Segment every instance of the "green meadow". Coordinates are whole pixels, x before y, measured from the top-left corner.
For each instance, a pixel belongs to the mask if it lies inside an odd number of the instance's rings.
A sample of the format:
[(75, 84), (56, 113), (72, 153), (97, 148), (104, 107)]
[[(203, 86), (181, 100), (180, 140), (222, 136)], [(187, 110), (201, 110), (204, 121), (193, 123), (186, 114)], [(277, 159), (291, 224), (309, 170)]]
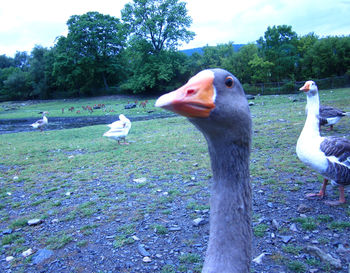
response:
[[(136, 243), (132, 236), (138, 236), (144, 244), (152, 245), (156, 236), (163, 247), (158, 252), (163, 258), (173, 244), (166, 239), (173, 236), (170, 230), (175, 225), (189, 225), (178, 232), (180, 251), (168, 255), (173, 264), (157, 262), (157, 258), (152, 258), (154, 272), (173, 272), (200, 271), (206, 243), (204, 236), (209, 225), (202, 226), (203, 233), (191, 232), (193, 219), (198, 217), (198, 211), (209, 209), (210, 164), (204, 137), (183, 116), (134, 122), (127, 138), (129, 145), (119, 145), (114, 141), (102, 136), (108, 128), (104, 125), (92, 126), (74, 129), (34, 131), (0, 135), (0, 246), (1, 266), (8, 266), (17, 272), (34, 271), (31, 257), (23, 258), (21, 253), (29, 248), (36, 250), (45, 248), (53, 250), (63, 263), (75, 266), (77, 273), (84, 262), (73, 256), (69, 257), (62, 251), (68, 247), (82, 251), (96, 245), (96, 235), (112, 236), (110, 248), (120, 252), (127, 251), (131, 253)], [(257, 96), (251, 108), (253, 120), (253, 140), (251, 158), (251, 180), (253, 187), (254, 208), (253, 217), (256, 240), (263, 240), (267, 233), (268, 223), (264, 226), (255, 224), (264, 214), (264, 210), (259, 210), (269, 202), (290, 208), (290, 217), (295, 217), (296, 205), (292, 203), (291, 194), (297, 200), (303, 200), (307, 184), (314, 184), (317, 189), (322, 178), (300, 162), (295, 153), (295, 145), (305, 120), (305, 94)], [(147, 106), (125, 110), (124, 105), (135, 100), (130, 98), (109, 98), (31, 102), (0, 103), (0, 119), (32, 117), (39, 117), (38, 111), (50, 111), (48, 118), (61, 116), (116, 115), (122, 113), (129, 117), (147, 115), (148, 111), (163, 112), (153, 106), (155, 99), (148, 99)], [(296, 249), (301, 252), (302, 242), (297, 240), (295, 248), (276, 248), (272, 251), (276, 258), (274, 262), (287, 272), (302, 272), (297, 268), (313, 268), (301, 258), (294, 258)], [(350, 88), (320, 91), (321, 103), (338, 107), (350, 112)], [(346, 117), (334, 126), (334, 131), (322, 130), (322, 135), (336, 135), (349, 137), (350, 119)], [(332, 210), (341, 215), (329, 220), (343, 223), (342, 228), (348, 230), (350, 210), (346, 205)], [(90, 114), (82, 110), (82, 106), (104, 104), (104, 109), (96, 110)], [(133, 262), (145, 272), (150, 270), (141, 258)], [(43, 222), (35, 227), (27, 225), (27, 220), (40, 218)], [(113, 261), (113, 255), (102, 247), (107, 263)], [(263, 250), (255, 242), (253, 255), (258, 256)], [(329, 221), (318, 221), (313, 214), (316, 225), (330, 225)], [(199, 241), (203, 244), (202, 252), (194, 248)], [(15, 256), (9, 265), (3, 259), (8, 256)], [(101, 270), (92, 264), (88, 268), (95, 272)], [(327, 206), (320, 201), (313, 201), (321, 208)], [(335, 189), (330, 198), (337, 198), (338, 193)], [(318, 265), (323, 269), (328, 267), (320, 261)], [(12, 232), (6, 235), (1, 232), (8, 229)], [(259, 195), (258, 190), (263, 191), (265, 196)], [(294, 260), (302, 263), (295, 266)], [(331, 215), (332, 209), (326, 208)], [(139, 99), (137, 105), (145, 99)], [(286, 213), (286, 219), (292, 221)], [(253, 268), (258, 273), (260, 268)], [(69, 111), (72, 106), (75, 110)]]

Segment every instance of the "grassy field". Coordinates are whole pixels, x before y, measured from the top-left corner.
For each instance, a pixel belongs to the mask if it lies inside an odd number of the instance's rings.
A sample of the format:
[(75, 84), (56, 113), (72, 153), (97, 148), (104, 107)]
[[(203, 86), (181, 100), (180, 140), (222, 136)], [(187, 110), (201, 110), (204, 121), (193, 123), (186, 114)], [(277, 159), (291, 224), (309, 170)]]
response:
[[(132, 235), (142, 236), (141, 228), (145, 221), (158, 237), (169, 237), (169, 226), (160, 220), (180, 210), (190, 221), (197, 216), (198, 210), (208, 209), (208, 185), (211, 175), (206, 143), (203, 137), (184, 117), (171, 118), (134, 122), (127, 138), (131, 145), (118, 146), (116, 142), (101, 136), (108, 128), (103, 125), (75, 129), (39, 132), (40, 131), (0, 135), (0, 231), (11, 229), (12, 233), (5, 235), (0, 233), (0, 260), (8, 256), (15, 256), (10, 266), (16, 271), (26, 272), (31, 265), (31, 257), (23, 258), (20, 254), (30, 247), (37, 249), (47, 248), (57, 251), (57, 255), (64, 255), (60, 252), (70, 245), (83, 250), (93, 244), (96, 233), (114, 229), (112, 248), (131, 251)], [(276, 202), (281, 205), (288, 203), (289, 192), (304, 198), (304, 185), (317, 179), (317, 175), (298, 160), (295, 153), (295, 145), (305, 120), (305, 94), (273, 96), (259, 96), (253, 101), (255, 105), (251, 107), (254, 125), (253, 146), (251, 157), (251, 173), (254, 195), (258, 189), (267, 192), (263, 198), (267, 202)], [(85, 105), (105, 104), (106, 111), (94, 111), (92, 115), (115, 114), (123, 113), (127, 116), (137, 116), (148, 110), (162, 111), (153, 107), (154, 101), (150, 99), (146, 108), (139, 107), (125, 111), (123, 105), (133, 100), (125, 98), (120, 100), (98, 99), (67, 101), (53, 101), (37, 103), (0, 103), (0, 118), (16, 118), (37, 116), (37, 112), (47, 110), (51, 116), (78, 115), (66, 109), (73, 106), (77, 109)], [(159, 263), (156, 272), (184, 272), (188, 270), (199, 271), (202, 253), (191, 253), (192, 242), (201, 239), (193, 235), (190, 239), (186, 238), (186, 247), (173, 257), (178, 261), (173, 265)], [(320, 92), (321, 103), (335, 106), (350, 112), (350, 89), (338, 89), (333, 91), (326, 90)], [(303, 266), (293, 264), (293, 252), (287, 247), (281, 255), (285, 261), (280, 263), (280, 255), (274, 261), (289, 272), (304, 272), (297, 269)], [(350, 119), (343, 118), (331, 133), (323, 129), (322, 134), (344, 135), (349, 138)], [(349, 223), (350, 210), (346, 205), (336, 210), (344, 215), (344, 223)], [(27, 220), (39, 217), (43, 222), (38, 229), (27, 225)], [(258, 225), (255, 235), (260, 238), (267, 234), (265, 226)], [(256, 221), (263, 215), (256, 207), (252, 218)], [(135, 261), (141, 268), (140, 272), (146, 272), (141, 259), (139, 263)], [(257, 245), (254, 253), (260, 254)], [(338, 196), (336, 190), (332, 198)], [(151, 239), (145, 240), (151, 245)], [(92, 271), (97, 269), (91, 265)]]
[[(39, 117), (39, 112), (45, 111), (49, 111), (49, 117), (77, 117), (86, 115), (88, 116), (114, 115), (125, 112), (129, 115), (134, 116), (138, 116), (143, 115), (150, 111), (155, 112), (161, 112), (159, 108), (154, 107), (155, 99), (140, 99), (128, 96), (111, 96), (109, 97), (88, 98), (78, 99), (50, 100), (46, 101), (7, 102), (0, 103), (0, 119)], [(137, 104), (136, 108), (125, 110), (124, 106), (132, 103)], [(98, 109), (93, 108), (97, 106), (102, 108)], [(92, 111), (89, 111), (88, 107), (91, 107)]]

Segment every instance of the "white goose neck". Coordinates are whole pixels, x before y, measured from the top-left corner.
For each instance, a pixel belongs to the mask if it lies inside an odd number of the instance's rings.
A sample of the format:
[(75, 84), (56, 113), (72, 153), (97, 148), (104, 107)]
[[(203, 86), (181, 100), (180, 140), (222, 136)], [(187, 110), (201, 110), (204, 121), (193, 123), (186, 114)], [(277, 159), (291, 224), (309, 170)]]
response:
[(307, 116), (305, 124), (302, 132), (308, 131), (308, 134), (312, 134), (317, 136), (321, 135), (319, 133), (319, 118), (318, 120), (319, 112), (319, 96), (317, 92), (315, 95), (311, 96), (307, 96)]

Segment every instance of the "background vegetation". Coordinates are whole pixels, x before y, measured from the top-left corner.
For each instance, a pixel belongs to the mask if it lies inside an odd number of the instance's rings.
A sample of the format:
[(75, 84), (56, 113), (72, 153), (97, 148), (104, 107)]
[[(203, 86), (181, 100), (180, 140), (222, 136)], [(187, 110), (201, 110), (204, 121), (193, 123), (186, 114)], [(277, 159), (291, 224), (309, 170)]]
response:
[[(189, 55), (177, 50), (180, 45), (193, 39), (196, 34), (188, 30), (193, 20), (187, 13), (186, 3), (177, 0), (132, 0), (121, 12), (121, 19), (95, 12), (71, 16), (67, 22), (68, 30), (67, 36), (58, 37), (56, 44), (51, 48), (45, 48), (39, 45), (35, 46), (31, 53), (17, 52), (14, 58), (4, 55), (0, 55), (0, 100), (17, 100), (96, 96), (121, 92), (146, 94), (168, 91), (180, 85), (196, 72), (209, 67), (221, 67), (230, 71), (238, 77), (250, 93), (265, 91), (255, 87), (267, 82), (278, 82), (278, 91), (290, 92), (294, 87), (294, 82), (309, 79), (317, 79), (342, 76), (340, 85), (349, 80), (350, 54), (350, 36), (319, 38), (314, 32), (304, 36), (300, 36), (292, 30), (292, 26), (284, 25), (268, 27), (263, 36), (255, 43), (243, 45), (237, 50), (233, 42), (212, 46), (206, 46), (200, 51)], [(268, 88), (270, 93), (276, 93), (275, 85)]]

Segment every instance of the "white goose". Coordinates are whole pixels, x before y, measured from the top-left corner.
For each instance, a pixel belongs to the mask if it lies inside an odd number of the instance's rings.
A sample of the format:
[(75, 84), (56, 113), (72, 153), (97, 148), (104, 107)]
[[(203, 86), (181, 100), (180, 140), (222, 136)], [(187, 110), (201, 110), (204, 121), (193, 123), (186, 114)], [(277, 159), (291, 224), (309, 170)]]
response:
[(312, 81), (308, 81), (299, 89), (306, 93), (307, 97), (307, 109), (308, 109), (306, 121), (303, 129), (297, 142), (296, 152), (300, 160), (321, 174), (324, 178), (323, 184), (319, 193), (313, 194), (308, 194), (307, 197), (312, 197), (317, 196), (323, 198), (325, 195), (325, 191), (329, 180), (338, 185), (339, 187), (340, 196), (338, 201), (328, 201), (327, 204), (333, 205), (337, 205), (345, 203), (344, 185), (345, 186), (350, 184), (350, 140), (345, 138), (329, 137), (321, 137), (319, 131), (319, 98), (317, 85)]
[(43, 131), (43, 127), (47, 125), (48, 124), (48, 120), (46, 116), (46, 115), (50, 113), (46, 111), (45, 110), (42, 114), (42, 119), (37, 120), (35, 123), (31, 124), (31, 126), (35, 129), (40, 129), (40, 131)]
[(118, 141), (118, 144), (121, 144), (119, 140), (124, 139), (124, 143), (123, 144), (128, 144), (126, 141), (126, 137), (131, 127), (131, 123), (129, 119), (127, 118), (122, 114), (119, 115), (119, 120), (107, 125), (109, 128), (110, 126), (110, 130), (104, 133), (103, 136), (105, 136)]

